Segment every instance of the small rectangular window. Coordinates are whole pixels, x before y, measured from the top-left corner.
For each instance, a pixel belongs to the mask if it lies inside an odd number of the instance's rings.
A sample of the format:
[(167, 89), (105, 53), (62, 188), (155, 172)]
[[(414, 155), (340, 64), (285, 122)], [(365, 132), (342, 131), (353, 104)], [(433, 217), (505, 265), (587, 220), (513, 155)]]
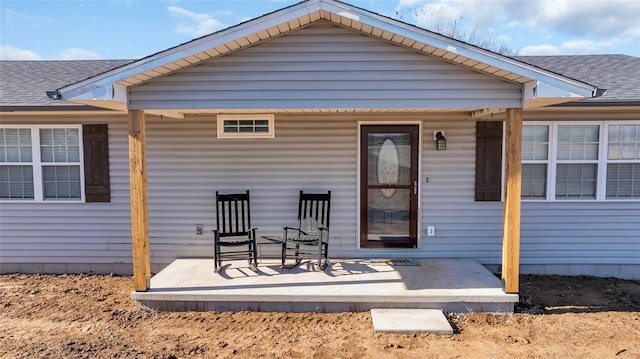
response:
[(270, 114), (260, 114), (256, 115), (218, 115), (218, 138), (271, 138), (275, 137), (274, 124), (274, 115)]

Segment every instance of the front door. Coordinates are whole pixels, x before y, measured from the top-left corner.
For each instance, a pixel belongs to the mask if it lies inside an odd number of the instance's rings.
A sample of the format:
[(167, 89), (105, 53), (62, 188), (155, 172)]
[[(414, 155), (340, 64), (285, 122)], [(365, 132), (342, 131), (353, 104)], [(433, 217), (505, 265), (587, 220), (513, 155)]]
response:
[(362, 125), (361, 130), (361, 145), (360, 212), (360, 248), (379, 248), (383, 247), (412, 248), (417, 247), (418, 219), (418, 177), (419, 125)]

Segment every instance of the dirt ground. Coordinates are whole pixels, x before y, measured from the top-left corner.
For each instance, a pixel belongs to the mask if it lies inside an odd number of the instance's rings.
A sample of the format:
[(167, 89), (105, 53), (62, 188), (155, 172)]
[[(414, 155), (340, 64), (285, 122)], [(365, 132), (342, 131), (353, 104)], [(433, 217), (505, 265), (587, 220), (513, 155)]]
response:
[(128, 277), (89, 275), (32, 275), (10, 274), (0, 276), (0, 358), (640, 358), (640, 282), (603, 278), (547, 276), (525, 276), (521, 278), (522, 299), (514, 315), (470, 314), (450, 314), (449, 318), (457, 332), (453, 335), (374, 333), (369, 312), (332, 314), (306, 313), (205, 312), (167, 313), (151, 311), (137, 306), (130, 298), (132, 279)]

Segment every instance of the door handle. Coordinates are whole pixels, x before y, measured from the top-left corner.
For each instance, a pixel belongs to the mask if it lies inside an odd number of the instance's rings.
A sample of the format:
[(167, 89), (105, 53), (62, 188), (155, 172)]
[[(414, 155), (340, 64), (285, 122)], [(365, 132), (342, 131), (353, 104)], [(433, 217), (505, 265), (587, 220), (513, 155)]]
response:
[(413, 188), (413, 194), (416, 195), (417, 193), (417, 181), (413, 181), (412, 190)]

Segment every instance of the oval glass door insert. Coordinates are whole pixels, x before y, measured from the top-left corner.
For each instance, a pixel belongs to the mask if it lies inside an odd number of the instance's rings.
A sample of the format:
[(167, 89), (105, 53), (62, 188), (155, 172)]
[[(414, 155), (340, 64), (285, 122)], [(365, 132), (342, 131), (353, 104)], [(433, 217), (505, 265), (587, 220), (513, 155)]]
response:
[[(394, 185), (398, 183), (399, 173), (398, 153), (395, 145), (391, 139), (386, 139), (381, 146), (378, 156), (378, 164), (377, 168), (379, 185)], [(383, 195), (388, 198), (394, 195), (395, 189), (391, 188), (380, 189)]]

